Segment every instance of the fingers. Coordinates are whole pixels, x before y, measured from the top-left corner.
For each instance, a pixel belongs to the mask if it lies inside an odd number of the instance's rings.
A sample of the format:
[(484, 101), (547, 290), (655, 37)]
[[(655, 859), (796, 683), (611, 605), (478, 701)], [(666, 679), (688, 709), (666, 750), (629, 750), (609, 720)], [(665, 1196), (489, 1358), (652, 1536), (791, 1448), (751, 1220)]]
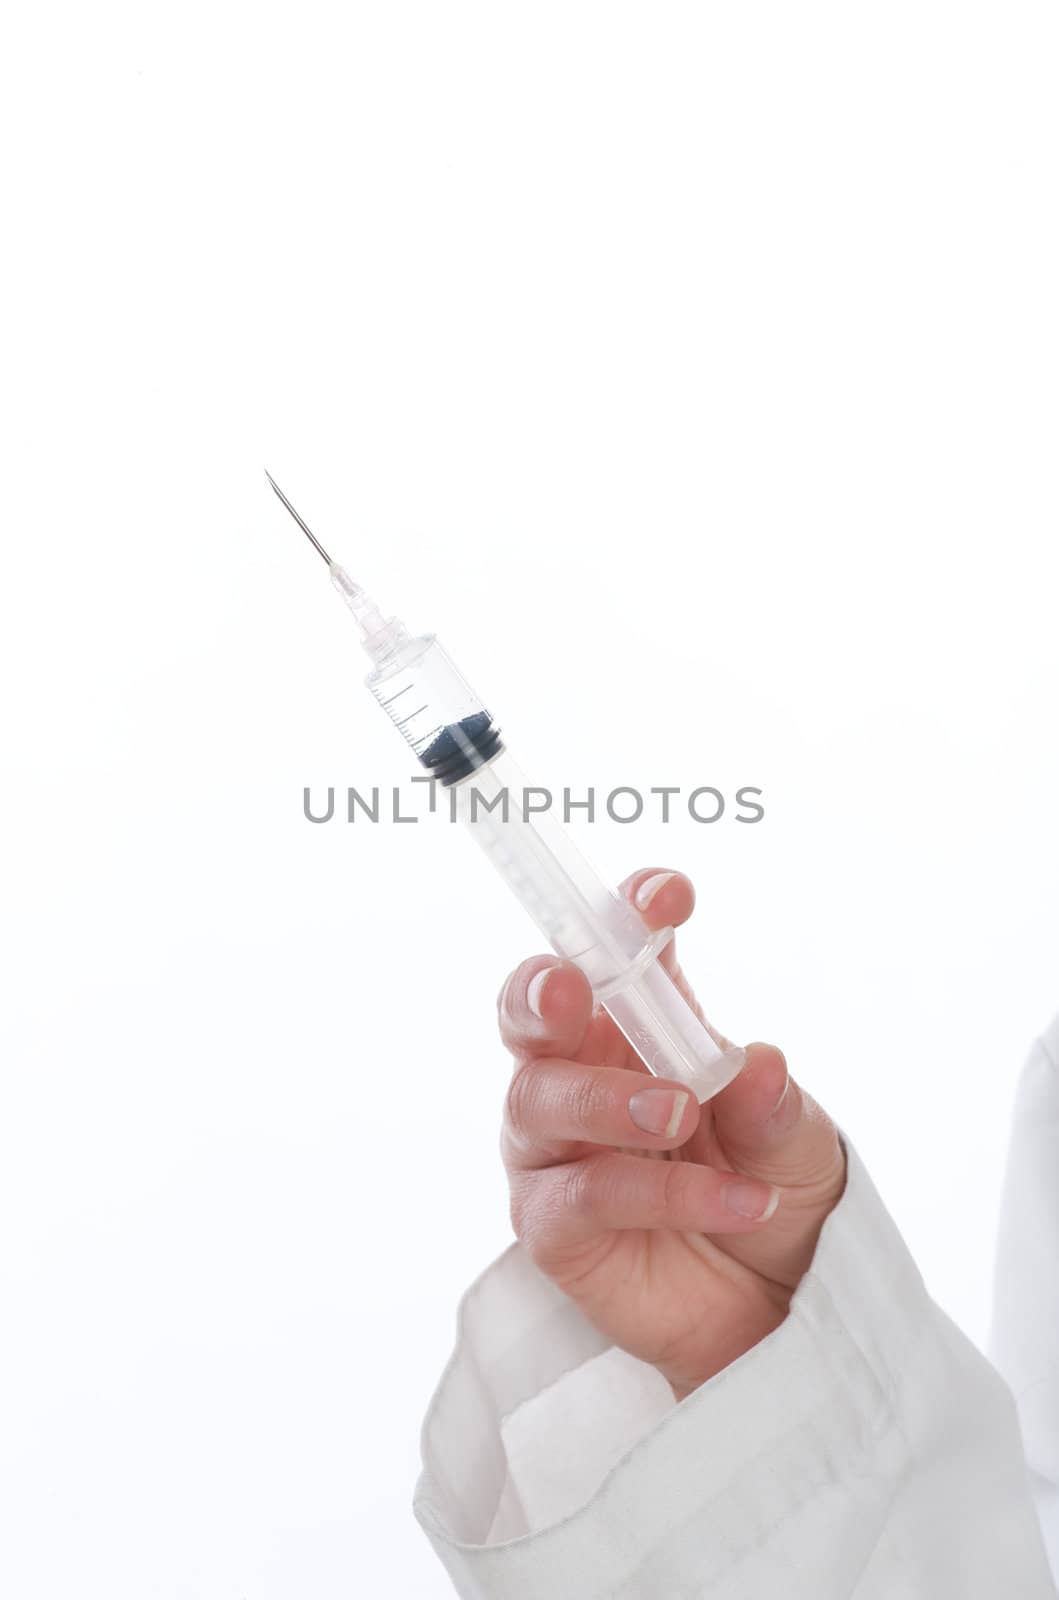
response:
[[(690, 880), (681, 873), (666, 868), (642, 868), (621, 883), (619, 892), (630, 901), (652, 931), (667, 927), (680, 928), (690, 917), (695, 907), (695, 892)], [(678, 971), (674, 941), (670, 940), (657, 959), (672, 976)]]
[(517, 1233), (538, 1261), (611, 1230), (666, 1229), (712, 1234), (747, 1234), (766, 1224), (778, 1205), (778, 1190), (765, 1182), (680, 1161), (654, 1161), (632, 1154), (606, 1152), (542, 1171), (524, 1174), (512, 1184), (512, 1217)]
[(748, 1047), (746, 1064), (738, 1077), (710, 1102), (714, 1133), (726, 1162), (751, 1176), (780, 1186), (783, 1199), (773, 1225), (754, 1238), (737, 1241), (728, 1249), (736, 1258), (775, 1283), (794, 1288), (809, 1267), (824, 1220), (840, 1198), (845, 1185), (846, 1157), (836, 1126), (788, 1074), (783, 1054), (772, 1046), (755, 1044)]
[[(656, 931), (667, 926), (680, 927), (690, 918), (695, 906), (695, 893), (690, 880), (681, 873), (668, 869), (648, 868), (637, 871), (621, 885), (621, 892), (637, 909), (649, 928)], [(658, 956), (659, 963), (669, 974), (680, 992), (699, 1018), (703, 1020), (702, 1011), (678, 960), (675, 939), (670, 939)]]
[(836, 1127), (814, 1101), (790, 1078), (782, 1052), (767, 1044), (748, 1045), (746, 1064), (736, 1079), (710, 1101), (716, 1134), (729, 1162), (744, 1172), (783, 1186), (810, 1189), (840, 1182), (846, 1162)]
[(522, 1061), (513, 1076), (506, 1101), (503, 1145), (506, 1162), (511, 1170), (530, 1169), (573, 1159), (585, 1144), (619, 1146), (658, 1151), (675, 1148), (689, 1138), (699, 1121), (700, 1109), (693, 1095), (676, 1083), (623, 1069), (548, 1058)]
[[(642, 868), (623, 881), (619, 892), (633, 904), (651, 930), (680, 926), (688, 920), (694, 908), (695, 896), (691, 881), (680, 873), (668, 869)], [(540, 999), (540, 985), (529, 995), (531, 981), (547, 968), (560, 969), (571, 976), (573, 986), (568, 993), (572, 1003), (578, 987), (576, 980), (580, 977), (586, 999), (586, 1018), (591, 1011), (591, 992), (578, 968), (542, 954), (521, 963), (503, 984), (498, 1004), (504, 1041), (508, 1048), (522, 1044), (524, 1031), (532, 1022), (540, 1020), (539, 1006), (527, 1009), (527, 999), (534, 1003)], [(557, 992), (549, 979), (549, 1019), (557, 1021), (563, 1005), (561, 999), (556, 1002), (559, 1008), (553, 1015), (551, 1000)], [(505, 1024), (514, 1025), (514, 1039), (504, 1032)], [(528, 1041), (534, 1044), (538, 1035), (531, 1030)]]
[[(605, 1016), (593, 1016), (593, 999), (588, 981), (576, 966), (543, 954), (525, 961), (507, 978), (497, 1002), (501, 1037), (506, 1048), (519, 1059), (527, 1055), (569, 1057), (578, 1054), (602, 1060), (615, 1040), (616, 1031)], [(651, 930), (684, 924), (694, 908), (694, 892), (690, 881), (681, 874), (664, 869), (645, 868), (632, 875), (621, 887), (621, 892), (632, 902)], [(658, 957), (662, 965), (681, 982), (672, 940)]]
[(543, 955), (525, 960), (506, 980), (498, 1000), (499, 1027), (503, 1044), (518, 1060), (532, 1055), (571, 1056), (578, 1051), (592, 1017), (593, 1003), (591, 988), (585, 975), (574, 964)]
[(651, 929), (657, 929), (668, 926), (679, 927), (688, 920), (694, 908), (695, 896), (693, 887), (689, 879), (681, 873), (666, 868), (641, 868), (634, 873), (621, 884), (619, 892), (635, 906)]

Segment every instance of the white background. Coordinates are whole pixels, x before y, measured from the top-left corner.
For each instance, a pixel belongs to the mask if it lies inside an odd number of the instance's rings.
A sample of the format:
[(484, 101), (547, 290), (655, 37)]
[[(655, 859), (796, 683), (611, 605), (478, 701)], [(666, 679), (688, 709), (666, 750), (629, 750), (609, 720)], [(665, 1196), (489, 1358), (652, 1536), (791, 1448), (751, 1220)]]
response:
[(917, 4), (890, 5), (24, 5), (8, 7), (0, 50), (2, 151), (3, 763), (0, 1584), (15, 1600), (277, 1600), (450, 1592), (410, 1513), (419, 1420), (450, 1346), (458, 1293), (509, 1238), (496, 1135), (507, 1067), (494, 1037), (493, 999), (505, 971), (540, 942), (468, 841), (446, 824), (311, 827), (302, 817), (302, 786), (395, 784), (412, 771), (404, 749), (359, 683), (365, 664), (322, 566), (266, 488), (266, 463), (340, 559), (416, 628), (437, 627), (541, 782), (764, 788), (765, 822), (581, 827), (578, 836), (613, 880), (640, 864), (685, 866), (701, 896), (683, 951), (712, 1016), (736, 1038), (771, 1038), (859, 1145), (939, 1299), (980, 1342), (987, 1336), (991, 1245), (1013, 1085), (1027, 1045), (1059, 1004), (1056, 721), (1057, 21), (1051, 4)]

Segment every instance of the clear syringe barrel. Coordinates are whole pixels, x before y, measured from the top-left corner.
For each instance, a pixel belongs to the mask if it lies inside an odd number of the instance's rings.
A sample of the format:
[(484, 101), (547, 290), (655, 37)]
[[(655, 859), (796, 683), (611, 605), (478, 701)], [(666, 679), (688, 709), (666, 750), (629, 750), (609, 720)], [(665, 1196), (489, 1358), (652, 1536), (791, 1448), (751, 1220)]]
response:
[(503, 746), (496, 723), (434, 636), (402, 637), (365, 681), (414, 751), (423, 767), (452, 792), (454, 809), (560, 958), (575, 962), (587, 976), (595, 995), (652, 1073), (684, 1083), (704, 1102), (733, 1079), (743, 1064), (744, 1051), (721, 1040), (685, 1000), (657, 958), (673, 931), (651, 932), (633, 907), (601, 881), (550, 810), (535, 810), (526, 801), (537, 795)]

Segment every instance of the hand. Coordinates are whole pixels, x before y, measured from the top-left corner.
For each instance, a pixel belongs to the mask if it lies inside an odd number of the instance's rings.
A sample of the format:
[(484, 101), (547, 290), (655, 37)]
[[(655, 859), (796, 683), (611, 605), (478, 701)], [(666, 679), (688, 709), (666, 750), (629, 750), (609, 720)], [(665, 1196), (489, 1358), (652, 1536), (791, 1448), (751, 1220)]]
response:
[[(499, 998), (500, 1033), (516, 1064), (506, 1103), (502, 1141), (515, 1232), (535, 1264), (575, 1301), (593, 1324), (619, 1347), (660, 1369), (680, 1399), (762, 1339), (785, 1319), (794, 1289), (810, 1263), (822, 1223), (843, 1192), (845, 1156), (834, 1124), (789, 1076), (783, 1054), (771, 1045), (750, 1045), (741, 1075), (703, 1107), (679, 1083), (651, 1076), (608, 1015), (593, 1008), (590, 985), (576, 966), (540, 955), (521, 964), (507, 980)], [(622, 885), (650, 929), (684, 924), (694, 907), (693, 887), (685, 876), (645, 868)], [(661, 959), (687, 999), (697, 1004), (678, 966), (672, 940)]]

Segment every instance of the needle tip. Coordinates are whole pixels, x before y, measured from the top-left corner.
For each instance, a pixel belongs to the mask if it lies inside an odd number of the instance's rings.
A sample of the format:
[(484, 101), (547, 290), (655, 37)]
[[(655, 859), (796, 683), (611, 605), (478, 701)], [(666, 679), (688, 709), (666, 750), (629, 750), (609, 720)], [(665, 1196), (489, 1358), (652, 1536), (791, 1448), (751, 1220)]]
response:
[(279, 487), (266, 468), (264, 469), (266, 478), (277, 496), (305, 534), (323, 559), (331, 567), (331, 559), (322, 545)]

